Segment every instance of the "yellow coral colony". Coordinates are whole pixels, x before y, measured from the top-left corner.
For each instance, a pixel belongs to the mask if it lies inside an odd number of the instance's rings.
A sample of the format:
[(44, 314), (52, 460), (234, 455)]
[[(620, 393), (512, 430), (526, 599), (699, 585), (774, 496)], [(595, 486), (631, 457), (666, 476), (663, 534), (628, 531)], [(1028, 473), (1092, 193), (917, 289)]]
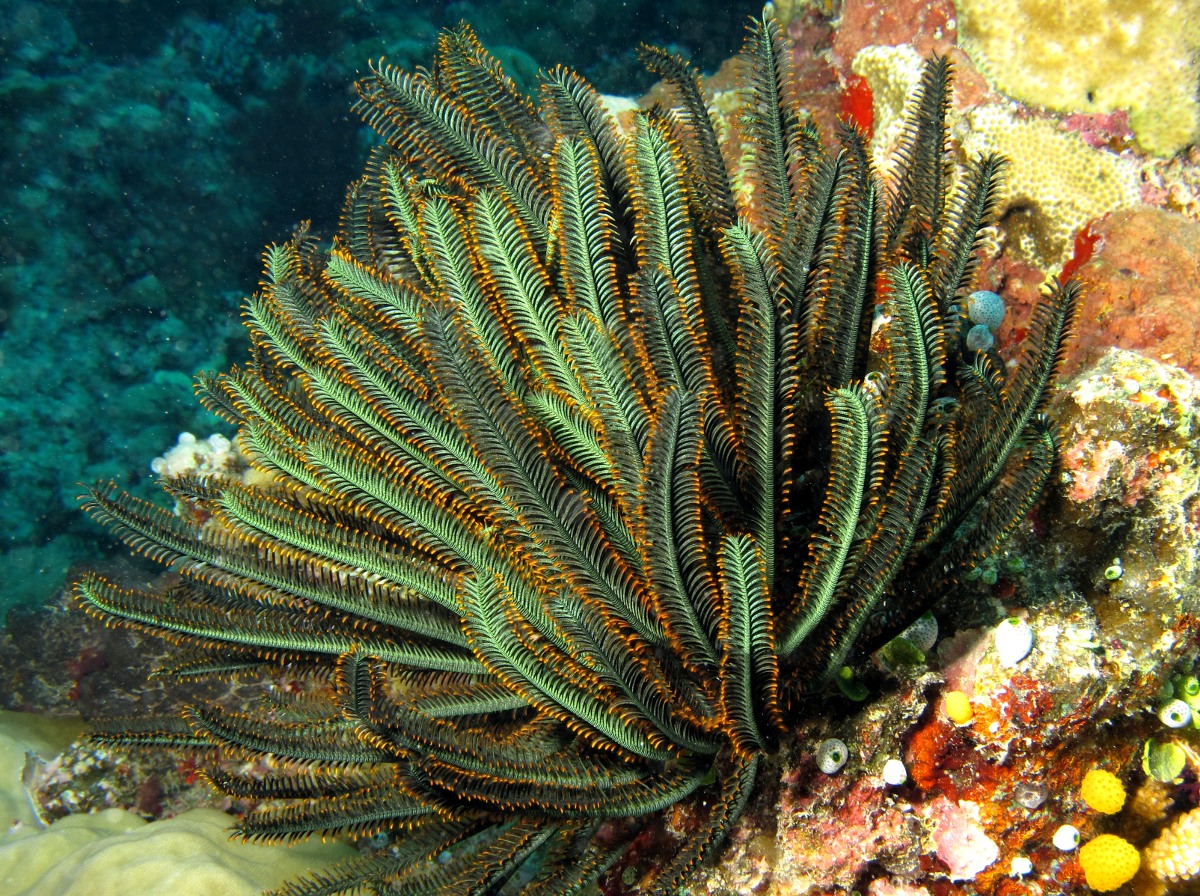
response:
[(1200, 877), (1200, 809), (1194, 809), (1179, 816), (1153, 841), (1145, 848), (1143, 856), (1148, 871), (1163, 883), (1190, 881)]
[(1085, 803), (1092, 809), (1103, 814), (1114, 814), (1120, 811), (1125, 802), (1126, 796), (1125, 788), (1120, 779), (1111, 773), (1100, 769), (1092, 769), (1085, 775), (1080, 788), (1080, 794)]
[(1072, 255), (1074, 234), (1090, 221), (1114, 210), (1136, 204), (1139, 198), (1139, 170), (1133, 161), (1087, 145), (1078, 135), (1060, 130), (1053, 122), (1041, 119), (1020, 119), (1002, 105), (988, 105), (967, 112), (969, 126), (963, 141), (964, 152), (997, 152), (1010, 160), (1002, 191), (1001, 207), (1009, 213), (1005, 226), (1019, 256), (1045, 269), (1057, 268)]
[[(1140, 175), (1137, 162), (1086, 144), (1078, 135), (1059, 129), (1053, 121), (1018, 118), (1005, 105), (987, 105), (965, 112), (965, 127), (958, 127), (962, 151), (969, 156), (997, 152), (1009, 161), (1001, 192), (1001, 214), (1006, 216), (1005, 230), (1018, 257), (1046, 270), (1059, 268), (1072, 254), (1074, 234), (1090, 221), (1109, 212), (1138, 203), (1140, 195)], [(887, 151), (893, 147), (903, 125), (903, 111), (920, 75), (922, 59), (911, 46), (904, 45), (892, 47), (867, 46), (853, 59), (853, 71), (867, 79), (874, 99), (875, 135), (872, 141), (874, 161), (883, 171), (888, 169)]]
[(956, 4), (960, 42), (997, 89), (1016, 99), (1059, 111), (1104, 112), (1128, 109), (1131, 127), (1140, 145), (1152, 154), (1169, 157), (1195, 140), (1200, 129), (1197, 82), (1200, 66), (1200, 0), (959, 0)]
[(1097, 891), (1106, 892), (1117, 889), (1133, 878), (1140, 866), (1140, 856), (1136, 848), (1123, 838), (1110, 834), (1103, 834), (1086, 843), (1080, 851), (1079, 858), (1088, 886)]

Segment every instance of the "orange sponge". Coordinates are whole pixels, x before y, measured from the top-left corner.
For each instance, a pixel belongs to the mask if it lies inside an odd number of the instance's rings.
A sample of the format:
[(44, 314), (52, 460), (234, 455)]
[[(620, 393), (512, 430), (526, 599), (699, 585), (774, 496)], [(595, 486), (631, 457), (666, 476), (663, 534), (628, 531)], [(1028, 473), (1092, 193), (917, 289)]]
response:
[(1081, 785), (1080, 794), (1085, 803), (1093, 810), (1106, 814), (1113, 814), (1119, 812), (1124, 804), (1126, 796), (1124, 785), (1116, 776), (1109, 772), (1095, 768), (1086, 773)]
[(1130, 880), (1138, 870), (1140, 863), (1140, 855), (1137, 849), (1123, 838), (1110, 834), (1103, 834), (1090, 841), (1080, 849), (1079, 860), (1088, 884), (1094, 891), (1105, 892), (1115, 890)]

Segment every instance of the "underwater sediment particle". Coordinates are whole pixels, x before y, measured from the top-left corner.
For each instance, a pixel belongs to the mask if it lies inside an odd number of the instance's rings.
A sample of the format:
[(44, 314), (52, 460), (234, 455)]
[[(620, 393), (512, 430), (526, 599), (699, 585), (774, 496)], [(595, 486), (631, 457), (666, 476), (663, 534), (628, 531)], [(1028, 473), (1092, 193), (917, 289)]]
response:
[(74, 587), (88, 611), (176, 644), (163, 675), (233, 679), (252, 688), (281, 673), (312, 688), (311, 698), (281, 703), (273, 691), (242, 713), (203, 703), (100, 735), (122, 743), (213, 748), (238, 762), (208, 770), (217, 788), (256, 806), (236, 826), (244, 839), (277, 841), (347, 833), (373, 849), (361, 858), (283, 888), (284, 895), (373, 891), (561, 896), (590, 888), (603, 873), (656, 894), (674, 893), (719, 852), (755, 792), (762, 765), (799, 722), (806, 697), (847, 667), (852, 653), (886, 643), (1002, 545), (1029, 515), (1055, 471), (1057, 438), (1045, 412), (1076, 302), (1077, 285), (1049, 283), (1011, 370), (961, 351), (957, 302), (973, 286), (980, 230), (992, 223), (1002, 161), (989, 155), (948, 171), (948, 60), (926, 62), (886, 184), (872, 168), (863, 135), (844, 128), (832, 152), (805, 122), (788, 66), (792, 50), (768, 12), (746, 38), (740, 161), (728, 166), (698, 72), (677, 56), (648, 48), (644, 57), (675, 103), (618, 124), (592, 86), (565, 68), (544, 73), (537, 109), (464, 26), (441, 35), (433, 64), (410, 74), (379, 62), (359, 85), (359, 111), (384, 139), (348, 193), (341, 228), (329, 247), (303, 231), (266, 251), (264, 284), (245, 309), (254, 349), (247, 364), (199, 382), (206, 404), (233, 425), (253, 476), (167, 478), (164, 489), (195, 511), (185, 518), (102, 484), (87, 499), (92, 515), (174, 573), (162, 591), (134, 591), (92, 574)]
[(1200, 79), (1200, 4), (1194, 0), (1148, 0), (1139, 4), (1119, 0), (957, 0), (958, 34), (964, 48), (992, 83), (1010, 97), (1063, 112), (1101, 112), (1128, 110), (1130, 125), (1139, 143), (1150, 153), (1169, 157), (1200, 136), (1200, 101), (1197, 97), (1197, 84)]

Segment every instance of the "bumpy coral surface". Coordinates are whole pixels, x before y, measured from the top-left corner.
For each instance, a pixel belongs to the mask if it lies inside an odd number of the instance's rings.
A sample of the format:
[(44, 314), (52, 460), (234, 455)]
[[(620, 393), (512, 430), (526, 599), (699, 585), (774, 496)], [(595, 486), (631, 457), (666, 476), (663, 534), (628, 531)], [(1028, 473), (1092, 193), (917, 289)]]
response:
[(1020, 118), (1001, 105), (988, 105), (969, 112), (964, 144), (970, 152), (997, 151), (1010, 160), (1002, 203), (1009, 216), (1005, 226), (1017, 255), (1045, 269), (1057, 269), (1071, 256), (1074, 235), (1094, 218), (1137, 203), (1139, 178), (1136, 166), (1129, 160), (1088, 146), (1078, 135), (1064, 131), (1048, 120)]
[(1147, 871), (1164, 882), (1191, 881), (1200, 875), (1200, 809), (1194, 809), (1177, 817), (1144, 851), (1143, 856)]
[(344, 845), (314, 844), (296, 849), (229, 842), (227, 815), (212, 809), (195, 810), (167, 821), (148, 824), (131, 811), (115, 809), (71, 816), (44, 826), (31, 811), (29, 797), (21, 784), (27, 751), (52, 757), (80, 727), (78, 720), (57, 722), (10, 712), (0, 712), (0, 817), (7, 823), (0, 837), (0, 891), (9, 896), (234, 896), (253, 896), (287, 877), (353, 853)]
[(1142, 3), (1124, 0), (959, 0), (957, 5), (960, 39), (974, 60), (1000, 90), (1023, 101), (1062, 111), (1105, 112), (1128, 108), (1130, 121), (1140, 144), (1153, 154), (1171, 155), (1195, 139), (1200, 121), (1196, 95), (1197, 76), (1200, 71), (1200, 5), (1194, 0), (1151, 0)]

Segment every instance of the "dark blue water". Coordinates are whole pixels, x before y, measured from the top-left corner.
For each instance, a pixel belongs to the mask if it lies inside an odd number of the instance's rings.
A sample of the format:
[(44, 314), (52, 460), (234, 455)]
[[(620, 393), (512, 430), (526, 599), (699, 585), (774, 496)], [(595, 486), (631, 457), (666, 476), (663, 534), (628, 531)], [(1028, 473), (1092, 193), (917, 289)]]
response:
[(568, 63), (609, 93), (637, 95), (651, 84), (635, 57), (641, 42), (676, 48), (710, 71), (737, 49), (754, 3), (610, 2), (385, 3), (380, 0), (289, 0), (252, 4), (196, 0), (93, 0), (6, 2), (0, 12), (0, 473), (0, 561), (7, 572), (0, 607), (40, 602), (62, 582), (69, 563), (87, 561), (114, 547), (76, 509), (80, 484), (112, 479), (148, 498), (157, 493), (148, 464), (186, 430), (204, 436), (220, 427), (192, 398), (191, 379), (201, 369), (222, 369), (244, 352), (239, 303), (258, 281), (262, 247), (310, 219), (318, 235), (333, 230), (347, 182), (359, 174), (371, 136), (350, 112), (357, 73), (381, 56), (406, 69), (426, 61), (439, 28), (467, 19), (519, 83), (532, 88), (538, 68)]

